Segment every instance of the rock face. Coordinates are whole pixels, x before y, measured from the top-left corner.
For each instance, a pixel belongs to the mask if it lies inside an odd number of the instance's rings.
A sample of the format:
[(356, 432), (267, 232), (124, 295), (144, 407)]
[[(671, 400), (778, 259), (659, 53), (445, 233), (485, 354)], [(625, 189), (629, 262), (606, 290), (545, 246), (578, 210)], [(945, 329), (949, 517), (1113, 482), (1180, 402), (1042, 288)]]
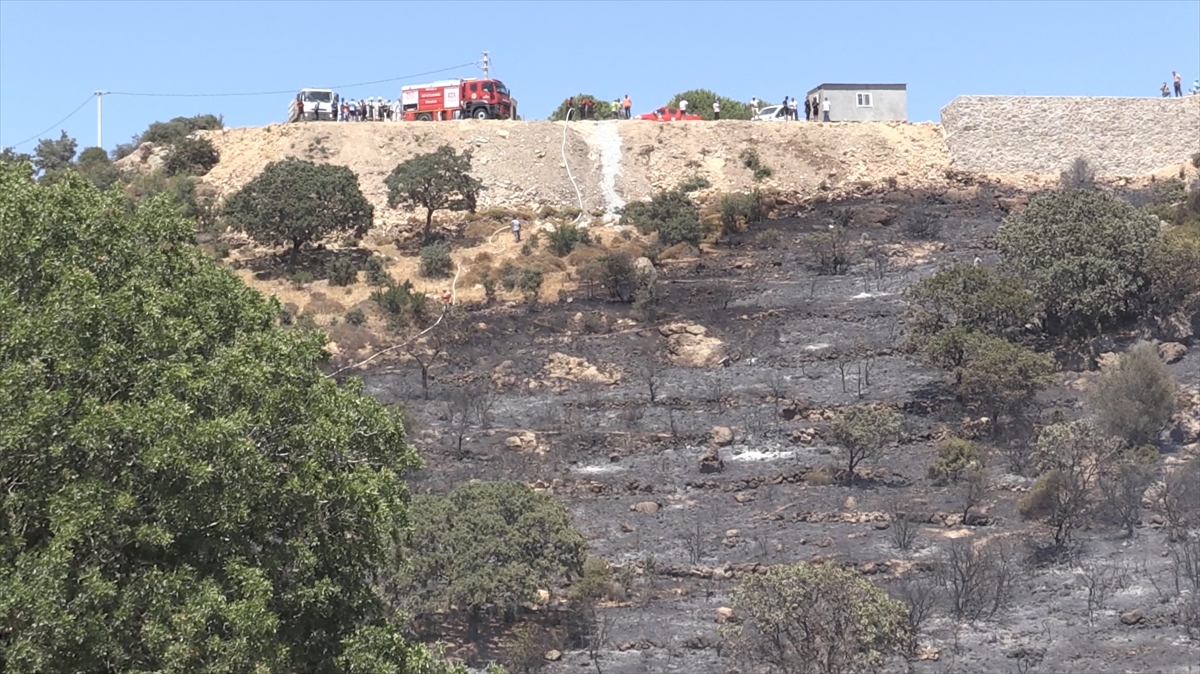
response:
[(1139, 610), (1132, 610), (1122, 613), (1120, 616), (1120, 620), (1123, 624), (1132, 626), (1141, 623), (1144, 619), (1143, 613)]
[(630, 511), (646, 514), (657, 514), (661, 507), (658, 503), (649, 501), (636, 503), (630, 506)]
[(613, 384), (619, 382), (622, 374), (614, 368), (610, 367), (600, 368), (590, 363), (586, 359), (557, 352), (550, 354), (542, 371), (543, 376), (550, 379), (561, 379), (574, 382), (582, 382), (606, 384)]
[(673, 323), (659, 327), (659, 332), (668, 339), (668, 351), (670, 359), (674, 364), (689, 367), (711, 367), (720, 363), (724, 356), (724, 343), (719, 339), (707, 336), (707, 328), (701, 325), (685, 323)]
[(716, 447), (711, 447), (704, 451), (699, 460), (701, 473), (714, 473), (721, 472), (724, 468), (724, 463)]
[(1158, 353), (1160, 357), (1165, 363), (1170, 364), (1177, 362), (1183, 358), (1187, 351), (1187, 347), (1182, 344), (1175, 342), (1166, 342), (1158, 345)]

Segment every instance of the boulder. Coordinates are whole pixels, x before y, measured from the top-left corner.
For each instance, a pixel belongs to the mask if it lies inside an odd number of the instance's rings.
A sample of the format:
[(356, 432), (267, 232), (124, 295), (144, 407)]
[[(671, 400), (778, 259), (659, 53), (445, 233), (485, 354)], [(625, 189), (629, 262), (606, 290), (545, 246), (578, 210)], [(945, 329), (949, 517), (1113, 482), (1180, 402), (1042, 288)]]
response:
[(1177, 415), (1176, 420), (1169, 433), (1172, 442), (1183, 445), (1200, 442), (1200, 419), (1194, 415), (1186, 412)]
[(1124, 611), (1120, 616), (1120, 620), (1123, 624), (1133, 626), (1131, 625), (1136, 625), (1144, 621), (1144, 614), (1139, 610)]
[(716, 447), (710, 447), (702, 453), (699, 460), (701, 473), (714, 473), (721, 472), (724, 467), (724, 463)]
[(659, 328), (659, 332), (669, 340), (667, 345), (669, 357), (674, 364), (689, 367), (711, 367), (720, 363), (724, 358), (724, 343), (719, 339), (707, 336), (707, 329), (700, 325), (680, 322), (666, 325)]
[(1170, 364), (1177, 362), (1183, 358), (1187, 351), (1187, 347), (1181, 343), (1175, 342), (1166, 342), (1158, 345), (1158, 353), (1160, 357), (1165, 363)]
[(655, 284), (657, 280), (657, 273), (653, 263), (649, 258), (643, 256), (638, 258), (634, 262), (634, 269), (638, 282), (639, 286), (651, 286)]
[(630, 511), (646, 514), (657, 514), (662, 506), (656, 502), (652, 502), (648, 501), (646, 502), (640, 502), (630, 506)]
[(996, 203), (999, 208), (1006, 213), (1014, 214), (1019, 213), (1025, 209), (1029, 204), (1029, 197), (1020, 196), (1022, 197), (1002, 198), (997, 198)]
[(737, 616), (732, 608), (723, 606), (716, 609), (716, 620), (719, 624), (734, 623), (738, 622)]
[(717, 447), (726, 447), (733, 443), (734, 436), (731, 428), (722, 426), (716, 426), (711, 429), (709, 439), (711, 444)]
[(1159, 321), (1158, 328), (1160, 337), (1166, 340), (1175, 341), (1184, 341), (1194, 336), (1194, 332), (1192, 322), (1187, 316), (1182, 313), (1175, 313)]
[(556, 662), (562, 659), (562, 654), (560, 651), (551, 649), (544, 654), (545, 661)]

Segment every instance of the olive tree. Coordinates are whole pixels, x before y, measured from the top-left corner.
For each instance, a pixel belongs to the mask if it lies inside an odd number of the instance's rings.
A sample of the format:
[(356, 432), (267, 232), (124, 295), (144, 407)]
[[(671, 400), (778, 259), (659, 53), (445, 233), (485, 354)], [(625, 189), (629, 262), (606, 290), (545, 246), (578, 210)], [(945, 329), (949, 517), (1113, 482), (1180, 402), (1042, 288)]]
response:
[(1158, 223), (1156, 218), (1107, 193), (1088, 190), (1071, 190), (1052, 193), (1034, 200), (1023, 212), (1008, 217), (1001, 226), (997, 240), (1004, 267), (1025, 281), (1046, 314), (1046, 326), (1050, 331), (1072, 337), (1089, 337), (1135, 314), (1148, 288), (1146, 263), (1158, 234)]
[(444, 145), (431, 152), (417, 155), (406, 160), (395, 167), (384, 182), (388, 190), (388, 206), (393, 207), (400, 206), (425, 209), (426, 215), (422, 238), (427, 240), (430, 236), (433, 215), (437, 210), (468, 211), (474, 212), (479, 194), (484, 188), (481, 181), (471, 176), (471, 155), (468, 150), (459, 155), (450, 145)]
[(190, 244), (195, 227), (161, 197), (132, 208), (115, 192), (101, 193), (72, 171), (52, 188), (34, 183), (23, 166), (0, 165), (0, 386), (0, 626), (0, 667), (7, 672), (429, 672), (428, 653), (403, 641), (369, 579), (392, 558), (407, 509), (406, 473), (419, 464), (399, 418), (363, 392), (357, 379), (340, 386), (317, 368), (327, 360), (324, 335), (277, 328), (279, 307)]
[(257, 176), (228, 198), (224, 203), (223, 214), (234, 228), (243, 231), (261, 243), (276, 245), (291, 242), (290, 260), (293, 265), (302, 246), (335, 233), (361, 238), (372, 227), (374, 210), (360, 190), (357, 176), (348, 167), (319, 164), (293, 158), (271, 163)]
[(898, 439), (901, 431), (902, 417), (898, 412), (886, 407), (870, 405), (861, 405), (846, 408), (832, 423), (832, 441), (840, 447), (846, 470), (843, 478), (846, 485), (852, 485), (855, 470), (862, 461), (875, 458), (887, 443)]
[(536, 599), (538, 589), (553, 587), (582, 573), (585, 545), (581, 534), (572, 527), (566, 509), (547, 494), (536, 492), (523, 483), (503, 481), (472, 483), (460, 486), (445, 496), (427, 495), (414, 497), (411, 509), (412, 527), (404, 546), (411, 558), (411, 569), (401, 570), (400, 601), (414, 601), (416, 610), (448, 610), (465, 617), (467, 627), (466, 640), (474, 642), (489, 611), (508, 612)]
[(724, 653), (740, 662), (760, 663), (767, 671), (781, 674), (848, 674), (874, 671), (891, 657), (904, 654), (913, 642), (906, 607), (851, 568), (841, 568), (831, 563), (817, 564), (799, 563), (773, 566), (764, 574), (745, 574), (733, 592), (731, 605), (741, 622), (726, 625), (722, 630), (729, 646)]

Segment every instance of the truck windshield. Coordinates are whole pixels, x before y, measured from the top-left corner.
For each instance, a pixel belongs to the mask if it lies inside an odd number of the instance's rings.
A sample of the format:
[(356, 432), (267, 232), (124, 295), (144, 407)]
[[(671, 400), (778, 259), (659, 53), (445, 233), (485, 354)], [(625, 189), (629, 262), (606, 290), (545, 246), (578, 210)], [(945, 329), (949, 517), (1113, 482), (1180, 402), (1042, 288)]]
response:
[(303, 93), (303, 100), (306, 102), (322, 102), (327, 103), (332, 101), (332, 92), (324, 91), (307, 91)]
[(495, 84), (497, 93), (502, 96), (508, 96), (509, 92), (505, 85), (501, 82), (497, 81)]

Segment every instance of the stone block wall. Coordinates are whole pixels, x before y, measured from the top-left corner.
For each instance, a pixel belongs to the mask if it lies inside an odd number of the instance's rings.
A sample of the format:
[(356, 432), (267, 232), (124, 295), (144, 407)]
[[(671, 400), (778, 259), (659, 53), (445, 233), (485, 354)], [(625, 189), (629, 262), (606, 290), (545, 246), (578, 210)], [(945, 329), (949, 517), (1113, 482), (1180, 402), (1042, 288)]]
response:
[(941, 110), (941, 124), (953, 167), (966, 171), (996, 174), (1056, 174), (1066, 169), (1077, 156), (1089, 159), (1100, 176), (1130, 176), (1146, 174), (1189, 160), (1200, 148), (1200, 96), (1165, 98), (982, 96), (959, 96)]

